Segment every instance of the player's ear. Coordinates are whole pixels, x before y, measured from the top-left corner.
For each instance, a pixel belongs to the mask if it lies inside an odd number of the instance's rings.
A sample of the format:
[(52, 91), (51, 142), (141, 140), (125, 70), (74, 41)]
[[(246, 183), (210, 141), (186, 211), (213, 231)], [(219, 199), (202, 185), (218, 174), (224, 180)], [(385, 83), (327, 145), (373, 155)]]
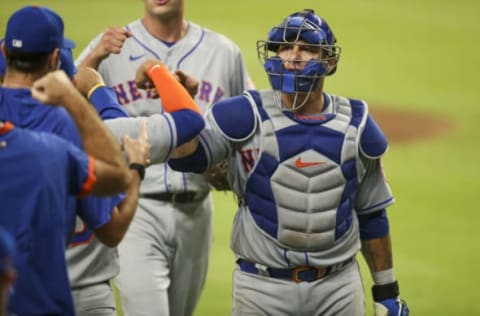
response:
[(0, 45), (0, 51), (1, 51), (0, 53), (3, 54), (4, 59), (6, 60), (7, 53), (5, 43), (5, 41), (2, 41)]
[(55, 48), (49, 55), (48, 60), (49, 68), (55, 70), (60, 69), (60, 50), (59, 48)]

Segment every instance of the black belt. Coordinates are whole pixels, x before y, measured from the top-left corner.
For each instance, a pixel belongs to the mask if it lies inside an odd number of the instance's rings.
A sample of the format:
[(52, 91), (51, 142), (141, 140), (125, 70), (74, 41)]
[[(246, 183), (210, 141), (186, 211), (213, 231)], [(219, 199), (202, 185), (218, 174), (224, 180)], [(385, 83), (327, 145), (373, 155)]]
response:
[(341, 263), (326, 267), (299, 266), (294, 268), (285, 269), (265, 267), (242, 259), (238, 259), (237, 263), (240, 269), (245, 272), (267, 276), (275, 278), (291, 280), (295, 282), (310, 282), (318, 280), (328, 275), (341, 270), (346, 266), (354, 261), (353, 257)]
[(168, 192), (154, 193), (144, 193), (140, 194), (140, 197), (145, 198), (161, 201), (169, 202), (174, 203), (187, 203), (201, 200), (208, 194), (204, 192), (194, 192), (188, 191), (186, 192), (172, 193)]

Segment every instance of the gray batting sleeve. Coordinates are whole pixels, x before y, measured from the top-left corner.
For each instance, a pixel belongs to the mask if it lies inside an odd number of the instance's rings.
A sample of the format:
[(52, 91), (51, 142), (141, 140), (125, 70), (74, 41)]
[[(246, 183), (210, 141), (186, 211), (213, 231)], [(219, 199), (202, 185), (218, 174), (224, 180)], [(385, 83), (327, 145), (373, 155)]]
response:
[(157, 114), (147, 117), (132, 117), (111, 119), (104, 121), (107, 126), (113, 134), (117, 141), (121, 144), (121, 139), (124, 135), (128, 135), (133, 138), (138, 137), (142, 121), (147, 120), (148, 140), (150, 144), (150, 159), (152, 164), (165, 162), (171, 154), (177, 143), (176, 129), (174, 121), (170, 114), (166, 113), (164, 114)]

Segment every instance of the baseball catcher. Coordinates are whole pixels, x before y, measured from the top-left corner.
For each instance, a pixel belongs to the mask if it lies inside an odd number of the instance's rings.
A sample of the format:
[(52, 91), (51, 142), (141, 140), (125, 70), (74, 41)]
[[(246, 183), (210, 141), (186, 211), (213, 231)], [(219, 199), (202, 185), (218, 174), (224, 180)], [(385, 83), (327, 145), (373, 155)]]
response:
[(170, 161), (170, 167), (181, 171), (203, 172), (224, 159), (228, 159), (228, 181), (239, 202), (239, 208), (235, 217), (231, 239), (231, 247), (237, 259), (233, 282), (233, 315), (365, 315), (363, 286), (356, 256), (360, 250), (368, 265), (374, 282), (373, 295), (376, 316), (410, 314), (406, 304), (399, 297), (399, 287), (393, 271), (393, 259), (386, 208), (395, 202), (392, 193), (382, 173), (381, 158), (388, 148), (387, 140), (371, 115), (365, 101), (330, 94), (324, 91), (325, 77), (335, 74), (341, 51), (333, 32), (325, 20), (308, 9), (290, 15), (269, 31), (267, 39), (257, 42), (258, 54), (268, 76), (272, 90), (249, 90), (242, 95), (221, 101), (213, 105), (206, 114), (206, 127), (200, 134), (198, 146), (192, 154)]

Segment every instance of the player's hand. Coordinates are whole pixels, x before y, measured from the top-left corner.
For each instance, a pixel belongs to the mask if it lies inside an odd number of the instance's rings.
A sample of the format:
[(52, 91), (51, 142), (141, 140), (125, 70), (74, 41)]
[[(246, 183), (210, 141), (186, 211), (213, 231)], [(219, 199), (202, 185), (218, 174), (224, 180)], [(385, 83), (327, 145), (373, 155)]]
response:
[(198, 92), (199, 88), (199, 84), (198, 80), (195, 79), (181, 70), (176, 70), (175, 73), (177, 79), (185, 88), (191, 96), (193, 99)]
[(47, 74), (34, 82), (31, 88), (31, 93), (33, 97), (39, 101), (44, 104), (53, 105), (64, 105), (66, 100), (72, 96), (72, 93), (78, 93), (72, 83), (70, 79), (63, 70), (57, 70)]
[(90, 53), (86, 57), (82, 62), (81, 65), (91, 67), (97, 69), (102, 60), (106, 58), (111, 54), (119, 54), (121, 51), (126, 40), (127, 39), (132, 36), (130, 32), (120, 27), (109, 27), (104, 33), (98, 43)]
[(153, 83), (147, 74), (147, 70), (151, 67), (155, 65), (161, 65), (162, 61), (151, 59), (145, 61), (137, 68), (135, 76), (135, 82), (137, 87), (141, 89), (147, 89), (153, 87)]
[(148, 140), (147, 120), (143, 119), (141, 124), (139, 133), (138, 137), (134, 139), (125, 134), (122, 138), (122, 145), (123, 149), (126, 154), (129, 163), (137, 163), (146, 166), (150, 164), (149, 153), (150, 155), (150, 144)]
[(111, 54), (117, 54), (121, 52), (124, 43), (127, 38), (131, 37), (131, 33), (123, 28), (121, 27), (109, 27), (102, 36), (100, 41), (94, 49), (96, 56), (102, 59), (106, 58)]
[(147, 70), (151, 67), (155, 65), (161, 65), (162, 61), (151, 59), (145, 61), (137, 68), (135, 78), (135, 83), (138, 88), (146, 90), (150, 98), (158, 98), (159, 96), (150, 77), (147, 74)]
[(100, 85), (105, 85), (102, 77), (94, 68), (81, 66), (77, 68), (77, 73), (74, 77), (73, 81), (78, 91), (86, 98), (88, 98), (88, 94), (93, 87)]
[(378, 302), (374, 302), (374, 316), (409, 316), (409, 311), (408, 307), (405, 302), (399, 298), (391, 298)]

